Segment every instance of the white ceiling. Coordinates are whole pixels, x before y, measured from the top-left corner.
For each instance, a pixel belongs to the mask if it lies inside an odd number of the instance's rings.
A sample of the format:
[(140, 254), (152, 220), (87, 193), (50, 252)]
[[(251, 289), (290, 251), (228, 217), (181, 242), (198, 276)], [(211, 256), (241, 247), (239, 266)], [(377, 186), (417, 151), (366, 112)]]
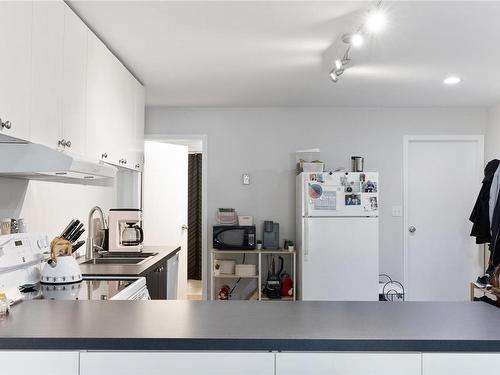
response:
[[(416, 1), (383, 3), (387, 10), (390, 23), (386, 30), (352, 53), (352, 65), (335, 85), (328, 80), (328, 73), (332, 61), (341, 51), (340, 35), (357, 27), (371, 2), (299, 1), (199, 1), (156, 2), (142, 1), (69, 1), (76, 11), (146, 86), (148, 105), (240, 107), (269, 106), (485, 106), (500, 103), (500, 2), (459, 1), (433, 2)], [(456, 87), (443, 86), (442, 79), (449, 74), (459, 75), (463, 81)]]

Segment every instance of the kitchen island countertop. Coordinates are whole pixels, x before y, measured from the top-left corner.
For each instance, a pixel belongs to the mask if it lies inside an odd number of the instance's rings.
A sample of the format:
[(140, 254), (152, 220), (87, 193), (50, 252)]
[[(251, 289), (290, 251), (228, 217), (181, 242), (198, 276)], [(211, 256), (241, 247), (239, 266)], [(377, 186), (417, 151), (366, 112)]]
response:
[(389, 351), (500, 352), (500, 309), (478, 302), (407, 302), (399, 303), (377, 302), (293, 302), (207, 301), (61, 301), (36, 300), (23, 302), (13, 307), (11, 314), (0, 322), (0, 349), (119, 350), (186, 350), (317, 351)]
[(180, 247), (170, 246), (144, 246), (143, 252), (148, 253), (158, 253), (158, 254), (148, 259), (143, 263), (134, 265), (130, 264), (125, 265), (121, 264), (81, 264), (88, 259), (82, 257), (77, 260), (79, 262), (81, 271), (84, 276), (115, 276), (120, 277), (127, 276), (144, 276), (162, 261), (166, 261), (180, 251)]

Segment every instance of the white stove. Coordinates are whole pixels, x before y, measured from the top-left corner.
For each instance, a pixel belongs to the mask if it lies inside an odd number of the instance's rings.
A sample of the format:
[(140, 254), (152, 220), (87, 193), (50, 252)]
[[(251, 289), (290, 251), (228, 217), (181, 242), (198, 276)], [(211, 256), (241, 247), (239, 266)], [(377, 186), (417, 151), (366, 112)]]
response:
[(47, 236), (43, 234), (21, 233), (0, 236), (0, 290), (5, 291), (8, 299), (14, 303), (31, 299), (93, 300), (145, 300), (150, 299), (144, 277), (87, 277), (82, 281), (64, 284), (41, 284), (41, 268), (50, 255), (50, 244)]

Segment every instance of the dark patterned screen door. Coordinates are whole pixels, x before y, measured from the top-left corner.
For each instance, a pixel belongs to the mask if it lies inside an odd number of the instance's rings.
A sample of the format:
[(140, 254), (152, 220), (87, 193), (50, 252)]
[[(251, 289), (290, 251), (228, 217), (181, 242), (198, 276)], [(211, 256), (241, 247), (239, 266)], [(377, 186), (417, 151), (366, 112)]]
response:
[(202, 225), (201, 227), (202, 207), (202, 154), (197, 153), (189, 155), (188, 164), (188, 248), (188, 279), (195, 280), (201, 280), (202, 262), (202, 242)]

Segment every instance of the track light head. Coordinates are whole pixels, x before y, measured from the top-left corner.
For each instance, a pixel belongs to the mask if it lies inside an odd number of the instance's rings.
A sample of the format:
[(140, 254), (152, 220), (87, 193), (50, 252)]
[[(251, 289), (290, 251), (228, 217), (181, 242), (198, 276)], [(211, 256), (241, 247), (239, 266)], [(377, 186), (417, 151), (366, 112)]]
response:
[(360, 47), (362, 46), (364, 42), (364, 38), (362, 34), (358, 32), (357, 33), (351, 34), (344, 34), (342, 37), (342, 41), (345, 43), (350, 45), (354, 47)]
[(339, 75), (337, 73), (335, 69), (331, 71), (330, 71), (329, 75), (332, 82), (337, 83), (339, 79)]

